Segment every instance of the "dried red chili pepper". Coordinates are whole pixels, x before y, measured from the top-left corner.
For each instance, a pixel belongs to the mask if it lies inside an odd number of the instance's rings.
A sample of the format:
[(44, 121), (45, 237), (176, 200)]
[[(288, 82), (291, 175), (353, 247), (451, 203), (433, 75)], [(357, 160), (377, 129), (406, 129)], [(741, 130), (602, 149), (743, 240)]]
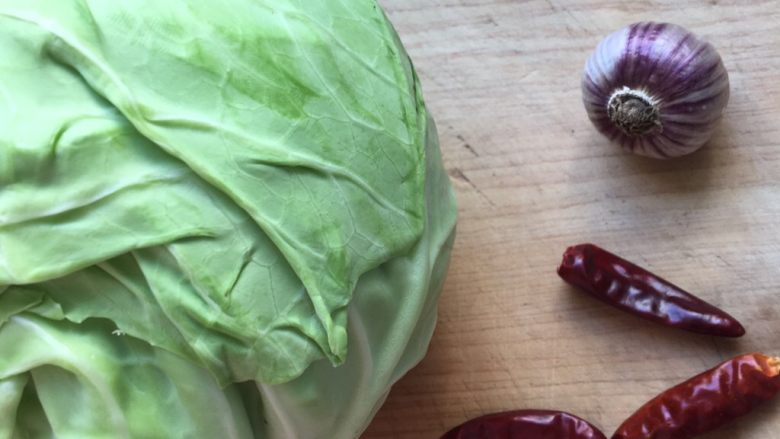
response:
[(772, 358), (762, 354), (746, 354), (727, 361), (664, 392), (645, 404), (626, 420), (613, 435), (611, 439), (688, 439), (715, 429), (738, 417), (746, 414), (762, 402), (772, 399), (780, 390), (780, 358)]
[(454, 428), (443, 435), (440, 439), (607, 439), (600, 430), (581, 418), (565, 412), (546, 410), (518, 410), (486, 415), (468, 421)]
[(725, 312), (638, 266), (592, 244), (581, 244), (567, 248), (557, 274), (565, 281), (584, 290), (596, 298), (620, 309), (646, 319), (677, 328), (698, 333), (729, 337), (739, 337), (745, 334), (744, 328), (736, 319)]

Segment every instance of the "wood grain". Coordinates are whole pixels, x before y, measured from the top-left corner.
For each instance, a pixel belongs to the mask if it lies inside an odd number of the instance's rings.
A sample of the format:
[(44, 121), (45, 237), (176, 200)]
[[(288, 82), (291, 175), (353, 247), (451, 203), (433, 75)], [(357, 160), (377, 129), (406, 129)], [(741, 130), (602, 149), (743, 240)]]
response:
[[(780, 3), (773, 1), (621, 1), (381, 0), (419, 70), (428, 106), (437, 119), (445, 163), (459, 198), (459, 228), (451, 267), (440, 306), (440, 320), (427, 358), (398, 383), (363, 438), (436, 438), (451, 426), (483, 413), (519, 408), (556, 408), (579, 414), (610, 432), (633, 410), (660, 391), (735, 354), (757, 350), (780, 355), (780, 51)], [(586, 57), (604, 35), (640, 19), (679, 23), (712, 42), (722, 55), (731, 78), (731, 100), (716, 138), (692, 156), (666, 162), (630, 156), (609, 144), (591, 127), (580, 102), (579, 79)], [(658, 327), (605, 307), (566, 286), (554, 272), (566, 245), (592, 241), (641, 264), (732, 313), (747, 325), (748, 335), (736, 341), (694, 335)], [(780, 439), (780, 401), (706, 438), (711, 439)]]

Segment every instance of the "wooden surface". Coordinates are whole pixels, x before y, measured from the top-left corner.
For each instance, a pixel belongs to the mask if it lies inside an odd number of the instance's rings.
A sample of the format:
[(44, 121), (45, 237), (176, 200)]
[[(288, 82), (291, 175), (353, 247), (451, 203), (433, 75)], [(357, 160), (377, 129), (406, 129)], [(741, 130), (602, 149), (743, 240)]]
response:
[[(427, 102), (438, 123), (444, 159), (459, 198), (459, 227), (452, 263), (440, 306), (440, 320), (427, 358), (397, 385), (363, 438), (436, 438), (449, 427), (482, 413), (519, 408), (555, 408), (579, 414), (610, 433), (637, 407), (662, 390), (739, 353), (757, 350), (780, 355), (780, 46), (780, 1), (649, 2), (466, 0), (381, 0), (419, 70)], [(638, 20), (672, 21), (687, 27), (717, 46), (731, 75), (731, 100), (715, 140), (694, 155), (666, 163), (630, 156), (606, 142), (589, 124), (580, 101), (579, 81), (584, 61), (603, 35)], [(565, 246), (585, 241), (595, 242), (641, 264), (732, 313), (746, 325), (748, 333), (742, 340), (732, 341), (668, 330), (620, 313), (576, 292), (557, 277), (555, 270)], [(774, 403), (706, 439), (780, 439), (780, 402)]]

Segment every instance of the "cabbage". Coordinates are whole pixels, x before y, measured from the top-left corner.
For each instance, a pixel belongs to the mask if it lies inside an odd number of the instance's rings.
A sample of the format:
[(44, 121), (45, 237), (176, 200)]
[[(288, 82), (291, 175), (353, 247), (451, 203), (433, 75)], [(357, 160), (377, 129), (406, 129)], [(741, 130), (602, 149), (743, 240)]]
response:
[(441, 162), (435, 128), (425, 108), (413, 67), (381, 9), (371, 0), (248, 0), (181, 2), (144, 1), (0, 0), (0, 438), (347, 438), (359, 436), (395, 381), (422, 358), (430, 339), (454, 233), (455, 213), (453, 194)]

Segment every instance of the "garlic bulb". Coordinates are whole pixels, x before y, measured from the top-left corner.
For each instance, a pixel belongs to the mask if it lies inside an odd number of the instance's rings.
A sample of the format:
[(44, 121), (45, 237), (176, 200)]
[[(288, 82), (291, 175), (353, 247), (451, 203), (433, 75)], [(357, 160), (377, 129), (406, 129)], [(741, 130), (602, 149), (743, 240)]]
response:
[(698, 149), (711, 138), (729, 98), (729, 79), (720, 56), (712, 45), (699, 39), (681, 26), (666, 23), (640, 22), (631, 25), (607, 36), (597, 47), (587, 61), (582, 81), (583, 102), (591, 121), (601, 133), (627, 150), (640, 155), (664, 159), (688, 154)]

